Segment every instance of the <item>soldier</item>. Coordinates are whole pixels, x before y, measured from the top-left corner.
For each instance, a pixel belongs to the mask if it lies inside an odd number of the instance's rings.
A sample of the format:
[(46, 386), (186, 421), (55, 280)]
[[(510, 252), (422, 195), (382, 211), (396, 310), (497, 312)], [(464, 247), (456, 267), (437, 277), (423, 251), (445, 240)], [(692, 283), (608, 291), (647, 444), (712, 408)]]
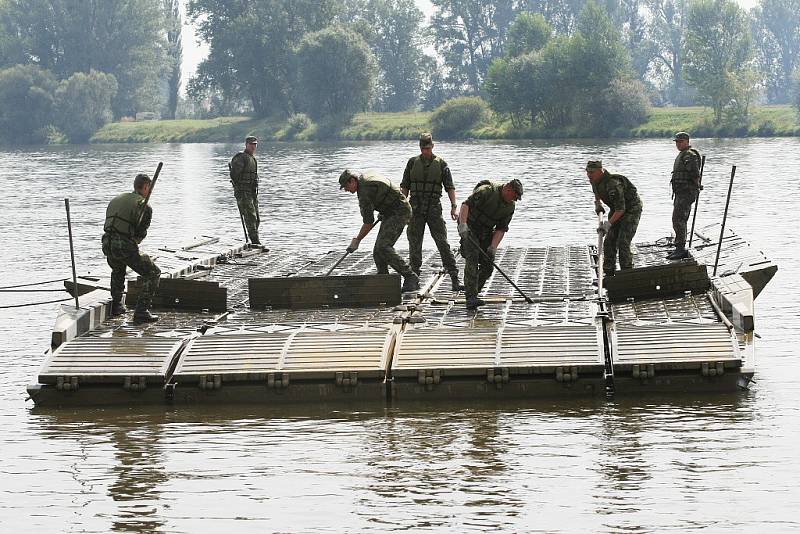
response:
[(258, 182), (257, 161), (254, 155), (258, 142), (257, 136), (248, 136), (245, 140), (245, 149), (234, 156), (229, 164), (230, 177), (238, 207), (251, 243), (255, 245), (260, 245), (259, 233), (260, 219), (258, 201)]
[(687, 222), (691, 212), (691, 206), (696, 201), (699, 191), (702, 187), (700, 183), (700, 175), (701, 157), (698, 151), (691, 147), (689, 143), (690, 137), (687, 132), (677, 132), (673, 139), (679, 152), (674, 162), (671, 181), (672, 189), (674, 195), (672, 219), (672, 223), (675, 236), (675, 250), (667, 254), (667, 259), (672, 260), (687, 258), (689, 254), (685, 247), (687, 230)]
[(643, 205), (635, 187), (624, 175), (611, 174), (603, 168), (602, 161), (588, 161), (586, 168), (586, 173), (590, 181), (595, 197), (595, 209), (597, 213), (606, 213), (601, 201), (605, 203), (611, 211), (609, 218), (598, 227), (598, 232), (605, 234), (603, 251), (604, 255), (603, 269), (605, 276), (613, 276), (616, 268), (616, 257), (619, 252), (619, 263), (621, 269), (629, 269), (633, 267), (633, 260), (630, 245), (636, 232), (641, 215)]
[(465, 258), (464, 283), (467, 309), (473, 310), (486, 303), (477, 297), (493, 271), (493, 262), (498, 246), (507, 231), (515, 209), (515, 202), (523, 197), (523, 184), (516, 178), (504, 184), (485, 180), (478, 183), (473, 192), (462, 204), (458, 219), (458, 232), (461, 238), (460, 245), (461, 255)]
[(126, 311), (122, 303), (122, 296), (125, 286), (126, 266), (140, 275), (142, 283), (133, 318), (134, 322), (153, 322), (158, 320), (158, 316), (151, 314), (149, 310), (153, 296), (159, 284), (160, 270), (147, 255), (140, 254), (138, 245), (146, 236), (152, 217), (152, 208), (144, 203), (153, 182), (147, 174), (138, 174), (134, 181), (134, 191), (122, 194), (112, 199), (107, 208), (102, 241), (102, 250), (112, 271), (111, 277), (112, 315), (120, 315)]
[(447, 238), (447, 231), (442, 212), (441, 198), (442, 188), (446, 191), (451, 203), (450, 215), (453, 221), (457, 220), (457, 208), (455, 190), (450, 170), (446, 162), (441, 158), (433, 153), (433, 145), (431, 133), (422, 133), (419, 142), (421, 154), (408, 160), (403, 176), (400, 188), (404, 196), (408, 198), (410, 192), (410, 201), (412, 208), (412, 216), (407, 229), (407, 236), (409, 244), (409, 261), (411, 269), (419, 276), (421, 271), (422, 259), (422, 245), (426, 223), (439, 251), (444, 269), (450, 275), (453, 292), (463, 289), (458, 278), (458, 268)]
[(416, 291), (419, 287), (419, 277), (398, 254), (393, 247), (411, 217), (412, 210), (408, 201), (398, 188), (387, 179), (375, 173), (368, 172), (359, 176), (348, 169), (341, 173), (339, 179), (340, 189), (357, 194), (363, 223), (356, 237), (353, 238), (346, 250), (351, 253), (358, 249), (360, 242), (370, 231), (374, 223), (374, 211), (378, 212), (382, 220), (373, 251), (373, 258), (379, 274), (388, 274), (389, 265), (403, 276), (402, 292)]

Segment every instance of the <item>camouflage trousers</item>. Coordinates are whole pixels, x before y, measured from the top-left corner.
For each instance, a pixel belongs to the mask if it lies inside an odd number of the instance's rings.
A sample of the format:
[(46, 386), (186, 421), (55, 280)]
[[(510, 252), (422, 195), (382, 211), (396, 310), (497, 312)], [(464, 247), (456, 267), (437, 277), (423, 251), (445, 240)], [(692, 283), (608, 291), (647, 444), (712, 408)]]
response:
[(687, 232), (687, 224), (691, 211), (692, 204), (696, 201), (697, 195), (697, 191), (693, 189), (689, 189), (682, 191), (676, 191), (674, 197), (673, 205), (672, 222), (675, 238), (674, 242), (677, 247), (681, 248), (685, 247)]
[(259, 231), (260, 221), (257, 186), (255, 183), (249, 185), (234, 185), (234, 194), (237, 202), (238, 208), (244, 222), (250, 242), (260, 244)]
[(603, 269), (606, 275), (612, 275), (616, 269), (616, 264), (617, 254), (619, 254), (619, 264), (621, 269), (628, 269), (633, 268), (633, 255), (630, 246), (637, 229), (641, 215), (641, 211), (637, 212), (626, 212), (621, 219), (616, 222), (610, 229), (605, 237), (603, 249), (604, 253), (604, 258)]
[(388, 274), (388, 267), (390, 266), (404, 277), (412, 272), (408, 265), (396, 251), (394, 246), (411, 216), (411, 211), (409, 207), (384, 216), (380, 225), (378, 235), (373, 250), (373, 257), (377, 270), (378, 274)]
[(453, 253), (448, 242), (446, 224), (442, 214), (441, 202), (436, 201), (413, 209), (412, 216), (407, 229), (407, 236), (409, 244), (409, 262), (411, 270), (419, 275), (422, 263), (422, 248), (426, 224), (441, 256), (443, 266), (446, 272), (458, 274), (458, 270)]
[(476, 297), (483, 288), (486, 282), (492, 275), (494, 268), (492, 261), (488, 258), (486, 254), (481, 253), (481, 249), (488, 254), (487, 250), (491, 244), (492, 234), (484, 234), (477, 236), (470, 231), (467, 237), (461, 238), (460, 243), (460, 253), (465, 260), (464, 275), (464, 290), (466, 298)]
[(104, 234), (102, 240), (102, 250), (112, 271), (111, 278), (111, 290), (112, 298), (116, 301), (121, 301), (125, 286), (126, 270), (128, 266), (141, 277), (141, 288), (136, 305), (137, 310), (149, 309), (152, 304), (152, 298), (159, 285), (161, 271), (149, 256), (140, 254), (138, 245), (129, 239), (115, 234)]

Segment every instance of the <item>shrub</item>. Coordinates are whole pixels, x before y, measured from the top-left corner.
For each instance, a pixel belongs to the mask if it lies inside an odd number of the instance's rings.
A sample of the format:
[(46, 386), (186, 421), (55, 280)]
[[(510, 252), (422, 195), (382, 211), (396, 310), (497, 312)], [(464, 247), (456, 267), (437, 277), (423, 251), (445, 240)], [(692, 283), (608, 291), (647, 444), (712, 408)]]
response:
[(113, 75), (91, 70), (88, 74), (77, 72), (65, 80), (61, 81), (55, 93), (58, 110), (58, 125), (60, 130), (64, 132), (72, 143), (84, 143), (88, 141), (92, 134), (112, 119), (111, 102), (117, 92), (117, 81)]
[(601, 92), (600, 98), (591, 103), (588, 113), (591, 118), (591, 129), (607, 131), (625, 128), (633, 128), (647, 121), (650, 114), (650, 104), (646, 89), (642, 82), (628, 78), (616, 78), (610, 82), (609, 86)]
[(287, 138), (294, 138), (296, 135), (312, 126), (313, 124), (312, 120), (304, 113), (297, 113), (290, 116), (287, 121), (285, 134)]
[(450, 135), (459, 133), (467, 130), (480, 123), (488, 114), (488, 106), (484, 100), (476, 96), (469, 97), (460, 97), (449, 100), (437, 108), (432, 114), (430, 118), (430, 123), (434, 134), (443, 135)]
[(49, 71), (34, 65), (16, 65), (0, 71), (0, 136), (9, 142), (26, 143), (44, 142), (48, 134), (46, 129), (50, 122), (54, 107), (54, 91), (57, 83), (53, 74)]

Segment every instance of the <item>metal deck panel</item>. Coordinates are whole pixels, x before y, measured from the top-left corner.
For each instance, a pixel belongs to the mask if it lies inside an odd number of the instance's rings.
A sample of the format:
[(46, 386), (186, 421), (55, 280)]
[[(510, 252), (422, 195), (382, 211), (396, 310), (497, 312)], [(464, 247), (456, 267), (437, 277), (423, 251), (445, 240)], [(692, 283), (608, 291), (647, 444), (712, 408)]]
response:
[(652, 364), (668, 365), (691, 362), (699, 363), (706, 362), (741, 362), (738, 344), (723, 323), (703, 324), (674, 323), (666, 325), (652, 325), (644, 326), (616, 325), (617, 353), (614, 358), (615, 365)]
[(163, 383), (169, 365), (182, 343), (181, 339), (158, 337), (124, 338), (115, 337), (78, 337), (64, 344), (54, 351), (43, 365), (38, 378), (41, 384), (55, 384), (58, 377), (75, 376), (79, 378), (81, 384), (98, 383), (117, 383), (129, 376), (146, 377), (150, 383)]

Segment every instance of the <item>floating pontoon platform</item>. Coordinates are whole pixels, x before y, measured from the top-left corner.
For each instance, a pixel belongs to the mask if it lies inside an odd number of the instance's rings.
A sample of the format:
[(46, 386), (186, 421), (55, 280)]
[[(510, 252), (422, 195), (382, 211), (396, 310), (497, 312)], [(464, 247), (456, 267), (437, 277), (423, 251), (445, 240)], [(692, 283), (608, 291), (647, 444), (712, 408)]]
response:
[[(488, 303), (476, 311), (466, 310), (463, 293), (451, 292), (449, 277), (439, 269), (437, 252), (426, 252), (420, 292), (404, 295), (401, 304), (390, 301), (358, 307), (358, 286), (342, 285), (342, 302), (308, 309), (315, 285), (286, 301), (298, 306), (279, 310), (266, 305), (273, 300), (260, 296), (257, 306), (250, 306), (250, 289), (271, 286), (253, 280), (323, 276), (340, 257), (337, 251), (319, 256), (302, 251), (252, 249), (207, 236), (179, 250), (159, 249), (157, 261), (166, 277), (197, 282), (166, 284), (183, 292), (179, 298), (161, 298), (161, 306), (191, 304), (192, 310), (160, 308), (161, 321), (144, 326), (130, 323), (131, 314), (109, 318), (110, 295), (100, 288), (82, 295), (80, 309), (64, 305), (52, 336), (53, 345), (29, 394), (37, 405), (184, 404), (256, 403), (263, 404), (332, 402), (379, 403), (426, 399), (481, 399), (574, 396), (600, 396), (641, 392), (724, 391), (746, 386), (755, 372), (753, 300), (778, 268), (731, 231), (726, 232), (717, 276), (710, 276), (719, 227), (700, 230), (692, 261), (667, 263), (663, 258), (669, 249), (656, 243), (639, 243), (634, 249), (636, 269), (625, 284), (618, 284), (614, 299), (599, 298), (594, 285), (596, 249), (583, 245), (499, 249), (496, 262), (534, 302), (529, 303), (496, 271), (481, 295)], [(350, 254), (336, 271), (345, 277), (375, 274), (370, 252)], [(216, 288), (207, 297), (215, 303), (223, 291), (228, 310), (216, 312), (217, 304), (203, 308), (202, 287)]]

